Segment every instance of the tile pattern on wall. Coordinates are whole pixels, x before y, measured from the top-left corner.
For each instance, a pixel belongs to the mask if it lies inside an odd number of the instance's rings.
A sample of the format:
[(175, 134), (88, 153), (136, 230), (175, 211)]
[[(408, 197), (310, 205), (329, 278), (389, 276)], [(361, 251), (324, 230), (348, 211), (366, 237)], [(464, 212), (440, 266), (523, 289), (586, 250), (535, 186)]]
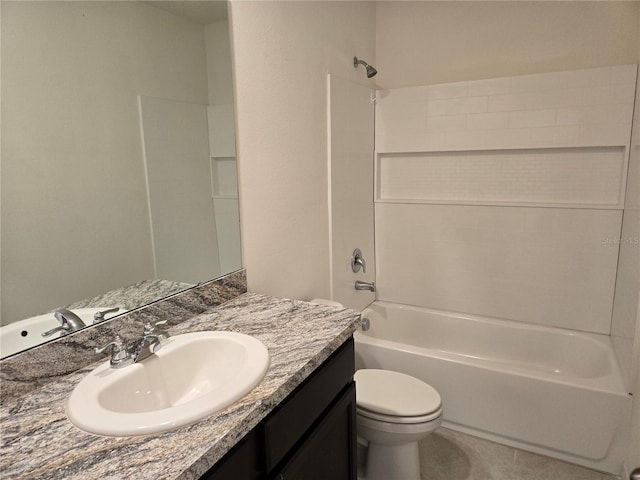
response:
[(501, 205), (568, 206), (574, 208), (619, 208), (621, 204), (625, 158), (625, 147), (601, 147), (597, 148), (527, 149), (516, 150), (437, 152), (379, 155), (378, 160), (379, 184), (377, 199), (386, 202), (497, 204)]
[(378, 298), (382, 300), (607, 334), (610, 329), (622, 210), (624, 205), (637, 64), (378, 91), (376, 110), (376, 253)]
[(388, 204), (376, 204), (377, 285), (379, 298), (383, 300), (444, 310), (478, 314), (551, 326), (608, 334), (617, 262), (617, 245), (605, 241), (618, 235), (621, 218), (620, 211), (524, 208), (452, 205)]
[(426, 86), (410, 87), (379, 91), (376, 114), (376, 149), (378, 153), (489, 149), (616, 145), (627, 145), (629, 141), (637, 65), (623, 65), (617, 66), (481, 80)]

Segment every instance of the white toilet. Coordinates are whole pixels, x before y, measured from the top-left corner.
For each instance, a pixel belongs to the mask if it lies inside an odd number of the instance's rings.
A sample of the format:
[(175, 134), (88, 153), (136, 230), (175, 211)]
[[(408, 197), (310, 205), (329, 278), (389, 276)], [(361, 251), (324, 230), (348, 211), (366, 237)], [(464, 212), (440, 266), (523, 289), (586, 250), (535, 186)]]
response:
[(424, 438), (441, 424), (443, 412), (441, 397), (433, 387), (412, 376), (393, 371), (374, 369), (362, 369), (355, 372), (356, 393), (357, 429), (360, 443), (363, 439), (368, 444), (364, 472), (359, 472), (358, 478), (369, 480), (420, 480), (420, 471), (418, 449), (418, 441)]

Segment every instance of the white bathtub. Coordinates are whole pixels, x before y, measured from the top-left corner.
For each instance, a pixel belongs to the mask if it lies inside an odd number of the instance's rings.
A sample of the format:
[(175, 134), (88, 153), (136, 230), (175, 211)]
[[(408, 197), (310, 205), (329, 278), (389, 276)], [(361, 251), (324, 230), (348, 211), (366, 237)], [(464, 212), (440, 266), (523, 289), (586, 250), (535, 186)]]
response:
[(631, 398), (625, 390), (609, 337), (600, 335), (440, 311), (376, 301), (363, 311), (362, 316), (370, 321), (370, 330), (355, 333), (357, 368), (382, 368), (407, 373), (423, 380), (438, 390), (443, 398), (445, 426), (510, 445), (619, 475), (621, 471), (631, 408)]

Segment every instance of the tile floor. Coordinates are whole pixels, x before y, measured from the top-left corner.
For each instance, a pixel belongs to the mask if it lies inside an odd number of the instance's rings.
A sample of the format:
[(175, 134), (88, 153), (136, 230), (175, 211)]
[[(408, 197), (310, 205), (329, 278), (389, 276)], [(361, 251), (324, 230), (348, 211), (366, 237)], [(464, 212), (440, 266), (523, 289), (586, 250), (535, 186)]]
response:
[(441, 427), (428, 437), (419, 443), (422, 480), (615, 480), (619, 477), (613, 476), (543, 456), (506, 446)]

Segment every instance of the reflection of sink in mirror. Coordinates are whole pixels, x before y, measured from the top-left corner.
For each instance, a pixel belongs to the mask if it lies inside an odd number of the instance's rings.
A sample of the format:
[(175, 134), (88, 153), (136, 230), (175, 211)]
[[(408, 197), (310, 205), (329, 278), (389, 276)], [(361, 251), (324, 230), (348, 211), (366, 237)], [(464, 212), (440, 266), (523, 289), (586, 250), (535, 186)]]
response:
[[(42, 333), (53, 329), (60, 326), (53, 313), (45, 314), (29, 318), (0, 327), (0, 358), (6, 357), (41, 344), (64, 335), (66, 332), (55, 333), (47, 337), (42, 337)], [(98, 312), (102, 312), (115, 308), (119, 308), (117, 311), (104, 314), (105, 321), (106, 320), (126, 312), (126, 308), (122, 307), (112, 307), (107, 306), (103, 307), (72, 309), (72, 312), (79, 316), (86, 326), (91, 326), (94, 322), (94, 315)]]
[(228, 406), (245, 396), (262, 380), (269, 367), (269, 354), (267, 348), (255, 337), (233, 332), (214, 331), (188, 333), (169, 338), (155, 354), (141, 362), (121, 368), (111, 368), (109, 362), (103, 363), (81, 380), (72, 393), (66, 405), (67, 414), (72, 423), (84, 431), (101, 435), (114, 436), (141, 435), (165, 431), (194, 422)]

